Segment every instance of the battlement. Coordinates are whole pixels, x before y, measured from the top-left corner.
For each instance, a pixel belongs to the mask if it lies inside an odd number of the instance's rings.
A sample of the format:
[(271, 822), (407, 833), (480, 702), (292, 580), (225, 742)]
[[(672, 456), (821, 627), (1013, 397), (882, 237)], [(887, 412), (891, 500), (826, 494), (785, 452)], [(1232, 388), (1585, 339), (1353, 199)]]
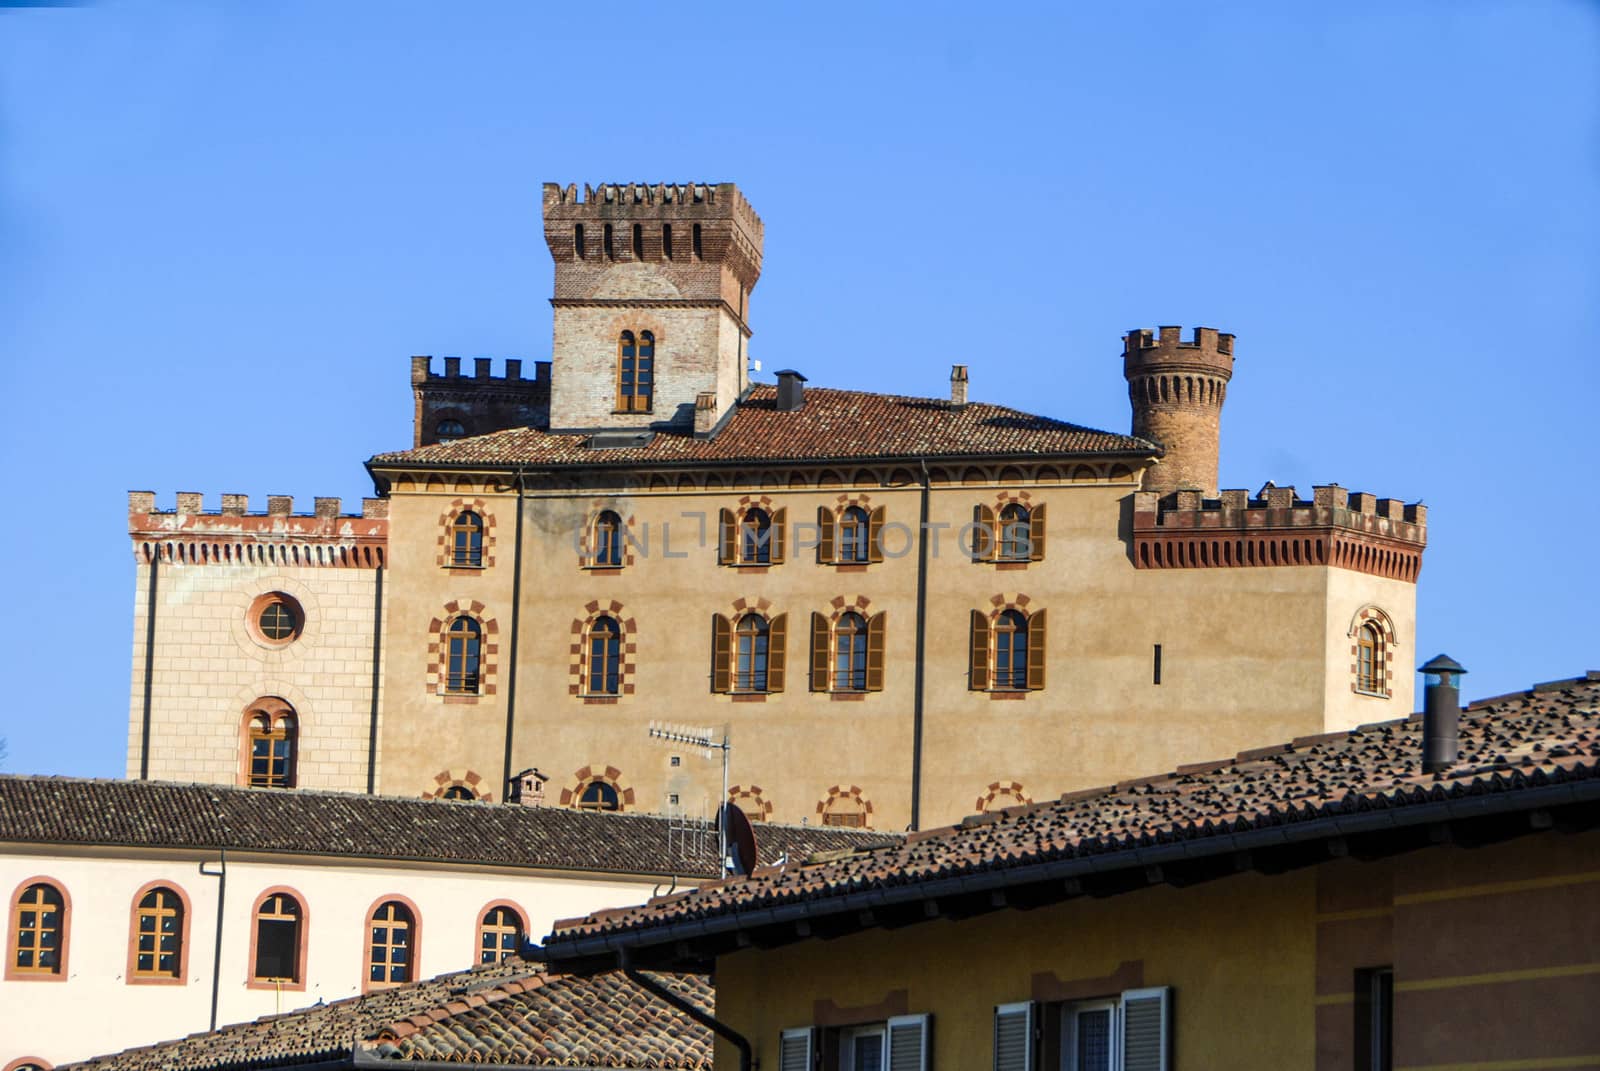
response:
[(411, 380), (414, 387), (432, 383), (456, 385), (467, 389), (477, 385), (509, 387), (521, 390), (539, 389), (541, 383), (547, 391), (551, 373), (551, 361), (535, 361), (534, 378), (526, 379), (523, 375), (523, 359), (506, 358), (503, 363), (504, 373), (501, 377), (492, 374), (493, 358), (474, 358), (471, 376), (462, 375), (462, 357), (443, 357), (443, 373), (435, 373), (432, 369), (432, 356), (418, 356), (411, 357)]
[(1179, 326), (1162, 326), (1155, 331), (1137, 328), (1124, 334), (1125, 369), (1161, 364), (1177, 363), (1189, 366), (1197, 365), (1221, 371), (1223, 375), (1231, 374), (1235, 335), (1206, 327), (1195, 327), (1188, 341), (1183, 338), (1183, 328)]
[(415, 400), (413, 446), (420, 446), (517, 427), (547, 427), (552, 383), (551, 361), (536, 361), (533, 378), (524, 378), (522, 359), (505, 358), (503, 376), (494, 376), (491, 358), (474, 358), (470, 375), (463, 374), (461, 357), (444, 357), (442, 374), (434, 372), (431, 356), (412, 356), (410, 378)]
[(163, 562), (196, 565), (299, 565), (380, 568), (385, 566), (389, 507), (387, 498), (363, 498), (361, 513), (342, 513), (340, 497), (314, 497), (312, 512), (295, 513), (292, 495), (268, 495), (266, 512), (250, 513), (248, 495), (235, 493), (220, 494), (218, 509), (206, 512), (201, 492), (177, 492), (174, 510), (157, 510), (154, 491), (129, 491), (129, 532), (138, 561), (149, 563), (158, 556)]
[(1254, 496), (1244, 490), (1222, 490), (1217, 498), (1206, 498), (1197, 490), (1135, 492), (1133, 508), (1133, 560), (1137, 568), (1191, 568), (1271, 566), (1333, 566), (1415, 583), (1426, 541), (1427, 508), (1422, 504), (1349, 491), (1338, 485), (1317, 485), (1310, 500), (1300, 498), (1295, 488), (1269, 484)]
[(547, 220), (553, 216), (568, 220), (587, 218), (606, 219), (737, 218), (759, 240), (764, 234), (763, 224), (753, 207), (733, 183), (642, 184), (638, 183), (583, 185), (581, 197), (575, 184), (544, 183), (543, 188), (543, 209)]

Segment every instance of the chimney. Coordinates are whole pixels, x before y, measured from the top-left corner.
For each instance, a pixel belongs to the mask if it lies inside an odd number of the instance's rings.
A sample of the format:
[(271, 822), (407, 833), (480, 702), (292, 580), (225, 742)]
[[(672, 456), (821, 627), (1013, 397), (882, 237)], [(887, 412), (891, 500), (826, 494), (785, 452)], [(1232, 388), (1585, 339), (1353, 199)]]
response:
[(783, 412), (799, 411), (804, 405), (804, 384), (806, 377), (792, 369), (777, 371), (777, 410)]
[(953, 366), (950, 378), (950, 404), (952, 408), (962, 408), (968, 403), (968, 366), (958, 364)]
[(1467, 672), (1461, 665), (1442, 653), (1418, 668), (1425, 676), (1423, 720), (1423, 773), (1437, 773), (1449, 769), (1459, 759), (1459, 719), (1460, 711), (1459, 678)]
[(543, 805), (544, 797), (544, 785), (549, 779), (536, 768), (529, 768), (513, 776), (510, 788), (509, 801), (527, 807), (538, 807)]
[(697, 392), (694, 419), (694, 434), (698, 436), (707, 436), (714, 428), (718, 417), (717, 402), (717, 395), (713, 392)]

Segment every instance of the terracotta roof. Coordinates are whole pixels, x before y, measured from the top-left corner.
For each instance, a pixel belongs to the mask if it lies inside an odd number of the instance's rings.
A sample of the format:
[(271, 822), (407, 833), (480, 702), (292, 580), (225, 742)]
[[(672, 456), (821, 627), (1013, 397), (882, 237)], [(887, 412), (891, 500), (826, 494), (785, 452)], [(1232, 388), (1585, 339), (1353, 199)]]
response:
[[(422, 982), (255, 1020), (69, 1065), (96, 1071), (192, 1071), (273, 1067), (325, 1061), (352, 1067), (358, 1049), (367, 1063), (374, 1059), (434, 1059), (541, 1067), (591, 1067), (696, 1069), (711, 1068), (711, 1032), (614, 971), (584, 976), (553, 974), (540, 965), (515, 960), (448, 974)], [(695, 1005), (710, 1011), (713, 995), (708, 981), (700, 975), (651, 975)]]
[[(310, 791), (241, 788), (215, 785), (0, 775), (0, 842), (198, 848), (435, 861), (652, 875), (714, 876), (716, 851), (688, 853), (682, 839), (669, 838), (669, 821), (661, 816)], [(862, 845), (893, 843), (897, 835), (831, 828), (767, 824), (758, 825), (758, 841), (764, 861)]]
[(723, 462), (837, 461), (919, 457), (1048, 456), (1107, 453), (1155, 455), (1160, 448), (1147, 440), (1088, 428), (981, 402), (954, 408), (942, 400), (807, 387), (803, 408), (785, 413), (776, 409), (776, 387), (760, 384), (738, 406), (714, 438), (701, 439), (675, 432), (658, 433), (647, 446), (590, 450), (585, 434), (556, 434), (527, 426), (373, 457), (368, 464), (395, 463), (465, 465), (591, 466)]
[(553, 962), (621, 945), (644, 946), (667, 942), (678, 923), (682, 935), (756, 924), (768, 908), (792, 921), (786, 907), (809, 904), (824, 912), (832, 900), (845, 907), (851, 894), (870, 893), (879, 905), (936, 894), (932, 887), (973, 888), (973, 878), (1013, 872), (1019, 882), (1047, 866), (1084, 873), (1186, 860), (1239, 847), (1248, 831), (1266, 844), (1361, 830), (1363, 815), (1393, 825), (1397, 809), (1495, 795), (1525, 797), (1532, 808), (1539, 788), (1576, 786), (1587, 796), (1600, 797), (1600, 672), (1538, 687), (1531, 691), (1473, 703), (1461, 717), (1461, 758), (1438, 776), (1421, 772), (1421, 716), (1307, 738), (1165, 773), (967, 820), (958, 826), (911, 835), (903, 845), (857, 851), (827, 862), (759, 869), (749, 878), (709, 884), (695, 890), (559, 923), (546, 948)]

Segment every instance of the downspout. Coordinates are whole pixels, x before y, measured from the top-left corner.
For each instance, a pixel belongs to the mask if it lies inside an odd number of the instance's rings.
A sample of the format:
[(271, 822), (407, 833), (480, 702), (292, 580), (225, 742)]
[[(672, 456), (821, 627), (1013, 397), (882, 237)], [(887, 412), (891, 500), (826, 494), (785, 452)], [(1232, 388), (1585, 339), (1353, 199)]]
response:
[(503, 798), (509, 798), (511, 791), (512, 763), (514, 736), (514, 713), (517, 681), (520, 598), (523, 552), (525, 471), (520, 466), (516, 472), (517, 496), (511, 615), (510, 619), (509, 658), (506, 693), (506, 718), (503, 774), (501, 782)]
[(920, 807), (924, 721), (925, 659), (927, 602), (928, 537), (930, 513), (930, 480), (925, 460), (919, 459), (921, 466), (920, 520), (916, 600), (916, 636), (915, 645), (911, 809), (910, 830), (914, 831), (920, 829)]
[(222, 847), (219, 851), (219, 869), (215, 871), (207, 870), (205, 860), (199, 864), (199, 871), (201, 875), (219, 878), (216, 919), (210, 1011), (210, 1030), (214, 1032), (217, 1028), (220, 982), (220, 964), (223, 940), (226, 876), (226, 850)]
[(739, 1051), (739, 1071), (753, 1071), (753, 1049), (749, 1040), (729, 1026), (703, 1011), (644, 974), (632, 964), (630, 949), (625, 946), (618, 949), (618, 963), (625, 976), (645, 990), (729, 1042)]
[(382, 638), (382, 612), (385, 565), (380, 558), (380, 563), (374, 570), (374, 601), (371, 696), (369, 724), (369, 752), (366, 791), (369, 795), (375, 794), (380, 699)]
[(156, 629), (158, 570), (161, 545), (158, 541), (153, 543), (149, 569), (146, 639), (146, 649), (144, 665), (142, 724), (141, 732), (139, 780), (149, 780), (149, 761), (152, 721), (153, 675)]

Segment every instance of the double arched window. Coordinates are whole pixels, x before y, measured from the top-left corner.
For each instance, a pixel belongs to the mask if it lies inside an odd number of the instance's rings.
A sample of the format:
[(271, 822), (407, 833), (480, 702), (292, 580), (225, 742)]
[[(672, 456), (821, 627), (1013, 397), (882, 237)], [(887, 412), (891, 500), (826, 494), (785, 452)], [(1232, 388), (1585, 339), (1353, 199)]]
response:
[(286, 702), (275, 697), (265, 697), (256, 701), (246, 713), (245, 766), (245, 784), (251, 787), (290, 788), (295, 787), (298, 725), (294, 711)]
[(288, 891), (276, 889), (263, 894), (257, 903), (253, 916), (251, 963), (251, 983), (256, 985), (289, 986), (304, 987), (305, 939), (305, 912), (300, 900)]
[(462, 510), (449, 525), (450, 555), (450, 566), (462, 568), (481, 568), (483, 564), (483, 548), (484, 522), (479, 514), (471, 510)]
[(417, 922), (412, 909), (398, 899), (389, 899), (380, 903), (371, 913), (369, 931), (367, 985), (369, 989), (410, 982), (414, 979), (417, 947)]
[(616, 411), (622, 413), (648, 413), (652, 410), (653, 396), (655, 339), (652, 332), (624, 330), (619, 337), (616, 385)]
[(489, 907), (481, 917), (478, 929), (478, 964), (488, 964), (501, 962), (517, 954), (518, 948), (526, 932), (526, 925), (521, 914), (516, 908), (506, 904), (497, 904)]
[(10, 946), (6, 966), (6, 977), (35, 978), (56, 978), (65, 976), (69, 913), (69, 902), (63, 888), (51, 881), (39, 880), (24, 884), (14, 896), (9, 927)]
[(459, 616), (451, 621), (446, 632), (446, 657), (445, 690), (447, 694), (478, 694), (480, 690), (482, 645), (481, 638), (481, 625), (469, 616)]
[(176, 890), (167, 886), (155, 886), (143, 891), (135, 902), (133, 943), (129, 981), (183, 981), (184, 957), (187, 922), (184, 901)]
[(604, 510), (599, 513), (595, 521), (593, 565), (600, 567), (620, 567), (623, 562), (623, 552), (624, 531), (622, 519), (614, 510)]
[(600, 615), (589, 627), (587, 641), (585, 674), (586, 694), (600, 696), (616, 696), (621, 692), (621, 629), (616, 619), (607, 615)]

